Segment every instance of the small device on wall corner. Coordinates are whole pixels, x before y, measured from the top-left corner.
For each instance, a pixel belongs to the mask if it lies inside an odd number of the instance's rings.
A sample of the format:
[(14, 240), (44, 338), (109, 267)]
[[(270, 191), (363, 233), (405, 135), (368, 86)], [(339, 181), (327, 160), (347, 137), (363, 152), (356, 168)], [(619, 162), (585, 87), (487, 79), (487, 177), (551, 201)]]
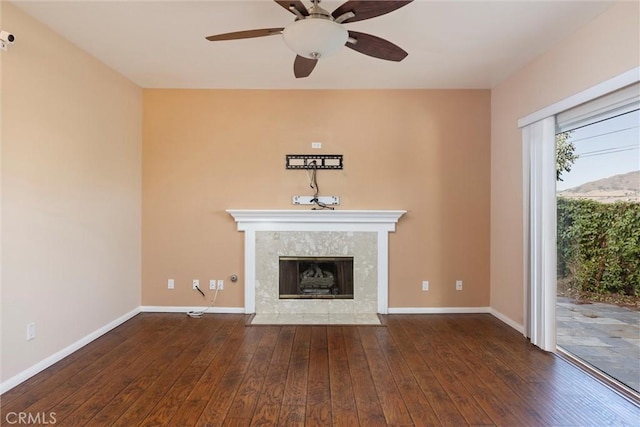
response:
[(15, 37), (13, 34), (6, 31), (0, 31), (0, 49), (6, 51), (9, 44), (13, 44), (15, 41)]
[(324, 169), (335, 169), (339, 170), (343, 169), (343, 155), (320, 155), (298, 154), (299, 155), (289, 154), (286, 157), (286, 169), (315, 169), (319, 170)]

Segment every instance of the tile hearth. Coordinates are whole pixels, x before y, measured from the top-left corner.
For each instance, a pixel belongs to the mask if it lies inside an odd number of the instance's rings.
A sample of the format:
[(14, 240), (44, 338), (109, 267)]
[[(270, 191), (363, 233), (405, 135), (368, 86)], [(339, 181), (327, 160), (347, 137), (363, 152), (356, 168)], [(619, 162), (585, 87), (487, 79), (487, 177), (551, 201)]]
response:
[(253, 325), (382, 325), (377, 314), (365, 313), (267, 313), (261, 314), (257, 313), (252, 319), (250, 323)]

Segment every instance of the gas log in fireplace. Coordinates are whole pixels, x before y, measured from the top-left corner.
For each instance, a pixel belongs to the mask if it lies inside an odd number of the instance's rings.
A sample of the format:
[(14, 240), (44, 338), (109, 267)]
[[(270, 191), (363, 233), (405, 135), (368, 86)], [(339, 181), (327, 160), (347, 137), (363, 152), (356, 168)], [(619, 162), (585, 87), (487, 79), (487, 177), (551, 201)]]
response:
[(353, 299), (353, 257), (287, 257), (279, 257), (279, 299)]

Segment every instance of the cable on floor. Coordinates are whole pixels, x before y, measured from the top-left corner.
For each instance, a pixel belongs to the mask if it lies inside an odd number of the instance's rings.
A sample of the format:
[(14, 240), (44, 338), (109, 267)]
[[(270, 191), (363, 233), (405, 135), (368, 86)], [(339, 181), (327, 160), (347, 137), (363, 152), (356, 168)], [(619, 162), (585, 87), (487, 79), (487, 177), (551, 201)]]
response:
[[(190, 317), (195, 318), (199, 318), (204, 314), (210, 309), (213, 308), (217, 297), (218, 292), (219, 288), (218, 290), (217, 286), (213, 297), (209, 306), (200, 310), (196, 310), (188, 311), (187, 314)], [(202, 294), (203, 298), (205, 298), (205, 294), (204, 293), (199, 287), (200, 286), (196, 286), (196, 290), (200, 292)]]

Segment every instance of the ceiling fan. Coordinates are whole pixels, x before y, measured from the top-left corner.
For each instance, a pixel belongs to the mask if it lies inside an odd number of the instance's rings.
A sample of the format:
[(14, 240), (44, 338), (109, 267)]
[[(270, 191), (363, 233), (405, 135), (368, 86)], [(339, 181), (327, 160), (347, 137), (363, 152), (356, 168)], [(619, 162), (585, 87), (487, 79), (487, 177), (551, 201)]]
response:
[(288, 47), (296, 53), (294, 64), (294, 74), (297, 79), (309, 76), (320, 58), (325, 57), (337, 51), (343, 45), (363, 54), (381, 59), (400, 62), (409, 54), (396, 45), (384, 39), (369, 34), (348, 30), (342, 24), (369, 19), (391, 12), (408, 4), (414, 0), (364, 0), (360, 1), (349, 0), (330, 13), (319, 6), (320, 0), (312, 0), (312, 5), (307, 9), (301, 0), (273, 0), (294, 15), (296, 20), (285, 27), (248, 30), (214, 35), (205, 38), (210, 41), (219, 41), (261, 37), (281, 34)]

